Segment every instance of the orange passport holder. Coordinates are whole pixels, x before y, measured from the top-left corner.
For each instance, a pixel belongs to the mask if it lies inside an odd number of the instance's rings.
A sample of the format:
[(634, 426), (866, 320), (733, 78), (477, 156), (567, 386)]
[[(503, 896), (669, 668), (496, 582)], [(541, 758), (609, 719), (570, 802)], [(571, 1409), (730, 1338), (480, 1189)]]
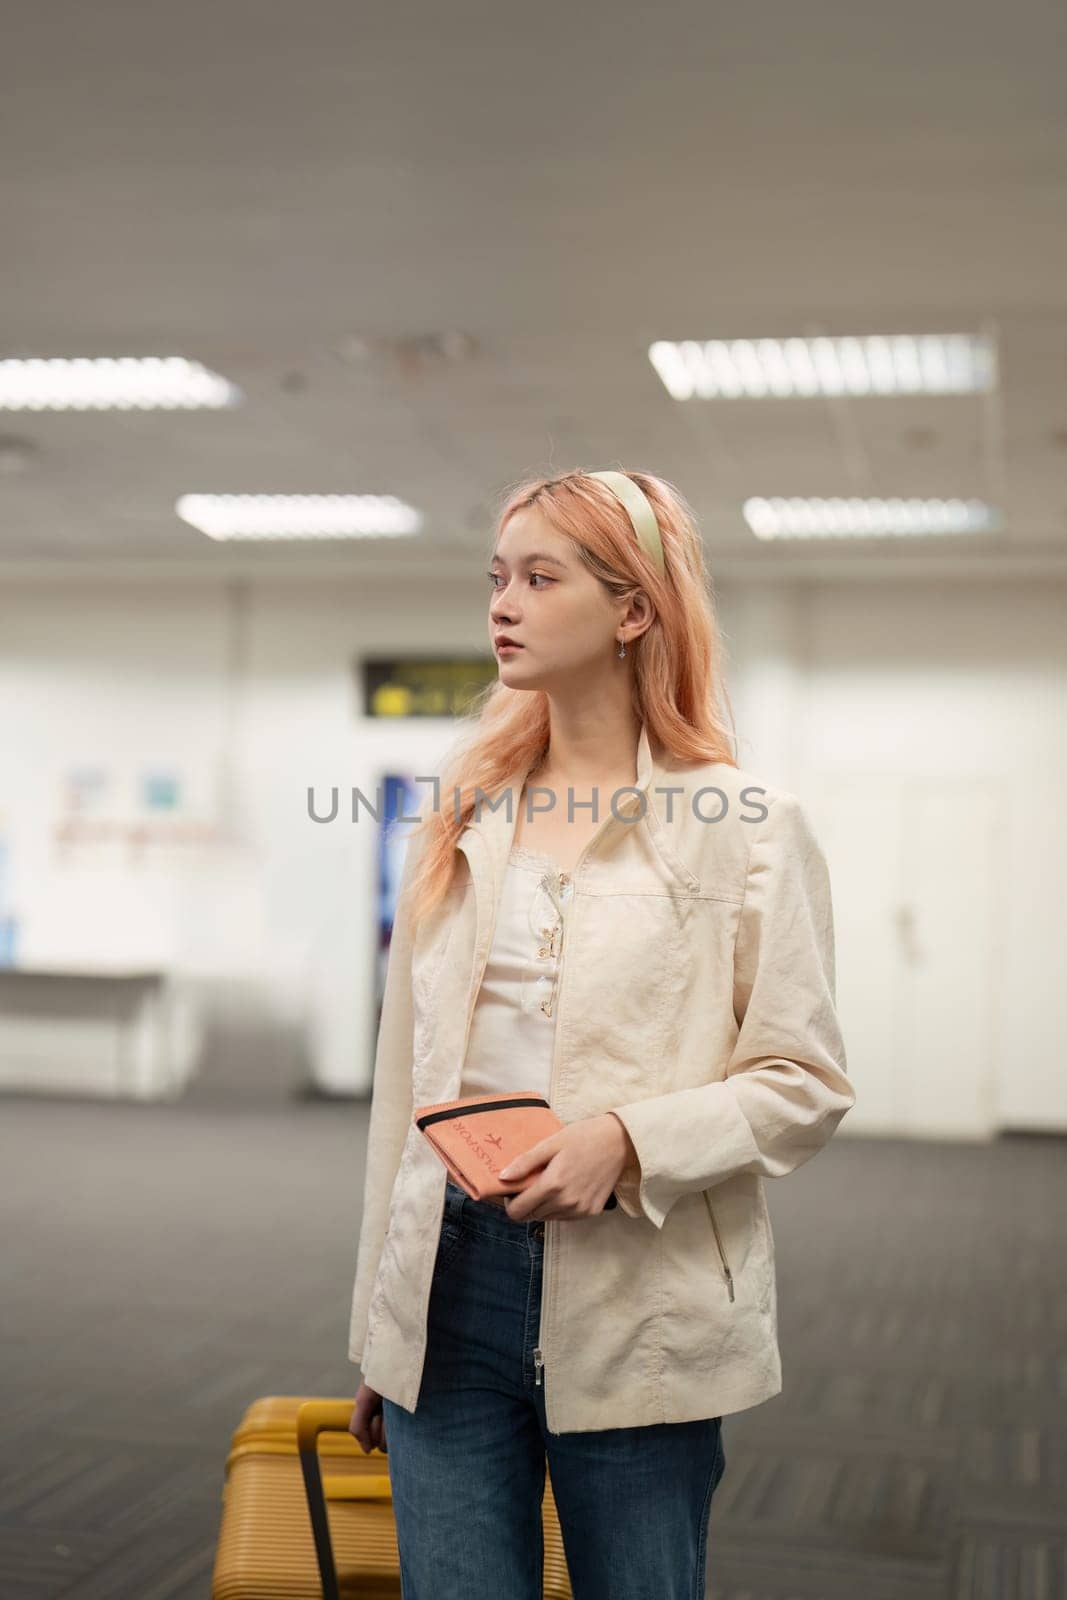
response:
[[(455, 1183), (477, 1201), (516, 1195), (536, 1179), (536, 1171), (523, 1180), (503, 1181), (499, 1176), (500, 1169), (564, 1126), (543, 1095), (534, 1091), (519, 1091), (509, 1095), (493, 1096), (476, 1095), (415, 1108), (413, 1121), (433, 1147)], [(619, 1203), (612, 1192), (603, 1209), (612, 1209)]]

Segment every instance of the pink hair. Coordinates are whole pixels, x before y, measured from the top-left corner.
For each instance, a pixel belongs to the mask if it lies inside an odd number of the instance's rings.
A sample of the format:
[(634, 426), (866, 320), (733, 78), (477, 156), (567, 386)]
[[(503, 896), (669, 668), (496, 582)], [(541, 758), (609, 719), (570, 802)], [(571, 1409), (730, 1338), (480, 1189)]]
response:
[[(646, 472), (627, 473), (646, 495), (656, 513), (665, 559), (665, 578), (639, 544), (626, 511), (607, 486), (579, 470), (557, 478), (525, 480), (505, 495), (492, 540), (493, 547), (512, 515), (535, 506), (557, 532), (571, 539), (580, 560), (617, 598), (640, 586), (653, 602), (654, 620), (632, 645), (634, 712), (647, 727), (650, 740), (683, 762), (719, 761), (737, 767), (732, 748), (733, 713), (722, 675), (723, 648), (713, 588), (692, 511), (673, 484)], [(495, 797), (510, 783), (524, 777), (549, 745), (549, 705), (545, 692), (515, 690), (498, 681), (485, 688), (460, 723), (464, 731), (443, 766), (439, 802), (410, 837), (419, 841), (421, 858), (411, 891), (414, 922), (434, 912), (448, 894), (455, 872), (455, 843), (473, 814), (476, 796)]]

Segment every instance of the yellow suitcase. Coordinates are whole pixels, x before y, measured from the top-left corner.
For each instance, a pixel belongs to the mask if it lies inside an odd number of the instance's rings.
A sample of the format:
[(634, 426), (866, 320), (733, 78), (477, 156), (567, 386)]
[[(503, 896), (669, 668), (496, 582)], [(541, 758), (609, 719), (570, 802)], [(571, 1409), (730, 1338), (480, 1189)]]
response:
[[(297, 1396), (267, 1396), (250, 1404), (234, 1433), (226, 1465), (221, 1524), (212, 1583), (211, 1600), (398, 1600), (401, 1592), (387, 1453), (374, 1449), (368, 1455), (348, 1431), (353, 1399), (315, 1399)], [(573, 1600), (556, 1508), (547, 1471), (542, 1514), (544, 1533), (544, 1600)]]

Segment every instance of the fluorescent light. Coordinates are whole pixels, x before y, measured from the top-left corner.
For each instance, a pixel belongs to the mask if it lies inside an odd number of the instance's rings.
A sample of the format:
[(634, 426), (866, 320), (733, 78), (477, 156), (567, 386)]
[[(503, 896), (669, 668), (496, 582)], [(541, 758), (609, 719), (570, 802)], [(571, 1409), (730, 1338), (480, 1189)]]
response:
[(239, 388), (199, 363), (181, 357), (58, 358), (0, 359), (0, 409), (37, 411), (52, 410), (127, 410), (219, 408), (238, 404), (244, 398)]
[(993, 531), (999, 524), (998, 513), (980, 500), (820, 498), (748, 498), (743, 505), (743, 513), (752, 532), (760, 539), (835, 538), (934, 535)]
[(357, 495), (323, 494), (296, 495), (186, 494), (175, 503), (178, 516), (213, 539), (328, 539), (402, 536), (417, 532), (423, 520), (415, 509), (392, 495)]
[(894, 395), (970, 393), (994, 388), (998, 379), (995, 341), (970, 334), (902, 335), (713, 341), (657, 341), (648, 348), (649, 359), (671, 395), (676, 399)]

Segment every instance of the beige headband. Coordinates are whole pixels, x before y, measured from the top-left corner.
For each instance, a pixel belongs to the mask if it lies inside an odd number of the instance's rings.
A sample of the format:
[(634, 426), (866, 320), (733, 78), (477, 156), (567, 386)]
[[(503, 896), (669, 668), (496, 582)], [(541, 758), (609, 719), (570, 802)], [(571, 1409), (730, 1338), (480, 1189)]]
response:
[(641, 488), (627, 474), (617, 471), (595, 471), (586, 475), (601, 480), (612, 491), (628, 513), (639, 543), (656, 565), (661, 576), (665, 576), (665, 563), (660, 533), (654, 510)]

